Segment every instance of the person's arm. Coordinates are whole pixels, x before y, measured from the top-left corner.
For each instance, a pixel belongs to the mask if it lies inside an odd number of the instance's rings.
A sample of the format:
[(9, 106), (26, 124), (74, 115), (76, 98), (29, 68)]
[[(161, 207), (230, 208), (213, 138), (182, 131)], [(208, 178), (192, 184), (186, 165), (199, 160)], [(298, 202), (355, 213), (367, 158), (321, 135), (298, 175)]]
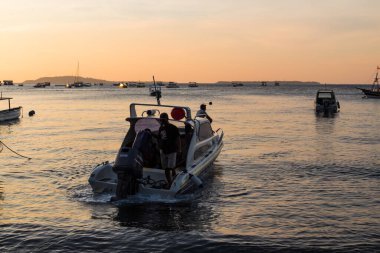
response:
[(206, 118), (210, 121), (211, 124), (213, 120), (212, 119), (208, 114), (206, 114)]

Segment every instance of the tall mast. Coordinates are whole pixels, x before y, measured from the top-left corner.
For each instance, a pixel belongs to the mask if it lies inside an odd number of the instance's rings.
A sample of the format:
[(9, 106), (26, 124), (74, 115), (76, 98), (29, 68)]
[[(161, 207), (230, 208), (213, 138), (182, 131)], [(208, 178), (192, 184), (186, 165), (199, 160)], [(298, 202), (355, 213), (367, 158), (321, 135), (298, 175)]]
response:
[(161, 95), (161, 91), (157, 89), (157, 88), (154, 75), (153, 76), (153, 80), (155, 91), (157, 102), (158, 105), (161, 105), (160, 101)]
[(380, 91), (379, 81), (378, 74), (380, 67), (378, 66), (377, 65), (377, 70), (375, 78), (373, 83), (372, 90), (373, 91)]
[(74, 84), (78, 82), (79, 80), (79, 62), (78, 60), (77, 66), (76, 73), (74, 77)]

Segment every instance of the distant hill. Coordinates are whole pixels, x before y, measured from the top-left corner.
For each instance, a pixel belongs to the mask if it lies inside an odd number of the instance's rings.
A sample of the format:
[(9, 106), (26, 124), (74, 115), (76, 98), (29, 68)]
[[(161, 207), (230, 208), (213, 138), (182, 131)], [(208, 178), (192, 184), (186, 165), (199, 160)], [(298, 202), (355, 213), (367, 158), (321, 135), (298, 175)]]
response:
[[(315, 81), (280, 81), (267, 80), (263, 81), (235, 81), (233, 82), (237, 82), (245, 84), (258, 84), (258, 85), (262, 83), (262, 82), (266, 82), (269, 86), (269, 84), (273, 84), (276, 82), (280, 84), (280, 85), (283, 84), (302, 85), (306, 84), (315, 85), (320, 85), (320, 83)], [(219, 81), (216, 83), (223, 84), (231, 84), (232, 81)]]
[[(21, 83), (26, 84), (34, 84), (42, 82), (49, 82), (52, 84), (65, 84), (74, 82), (74, 77), (72, 76), (56, 76), (54, 77), (43, 77), (33, 80), (26, 80), (23, 82)], [(92, 78), (88, 77), (78, 77), (78, 80), (83, 82), (86, 83), (99, 83), (110, 84), (114, 83), (114, 81), (110, 81), (99, 79)]]

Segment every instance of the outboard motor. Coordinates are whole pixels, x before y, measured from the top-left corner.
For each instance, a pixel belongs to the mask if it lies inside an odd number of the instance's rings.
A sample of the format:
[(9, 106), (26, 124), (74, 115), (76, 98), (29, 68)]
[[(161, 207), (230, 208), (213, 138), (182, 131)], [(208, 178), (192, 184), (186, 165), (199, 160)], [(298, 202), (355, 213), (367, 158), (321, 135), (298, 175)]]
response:
[(326, 100), (324, 101), (323, 102), (323, 111), (325, 115), (329, 114), (330, 112), (330, 101)]
[(118, 181), (116, 191), (116, 195), (117, 199), (125, 198), (129, 195), (135, 195), (138, 191), (139, 179), (143, 178), (144, 154), (148, 152), (145, 147), (152, 143), (152, 136), (150, 130), (143, 130), (138, 133), (135, 139), (131, 149), (127, 152), (122, 152), (123, 148), (121, 148), (116, 158), (113, 168), (118, 177)]

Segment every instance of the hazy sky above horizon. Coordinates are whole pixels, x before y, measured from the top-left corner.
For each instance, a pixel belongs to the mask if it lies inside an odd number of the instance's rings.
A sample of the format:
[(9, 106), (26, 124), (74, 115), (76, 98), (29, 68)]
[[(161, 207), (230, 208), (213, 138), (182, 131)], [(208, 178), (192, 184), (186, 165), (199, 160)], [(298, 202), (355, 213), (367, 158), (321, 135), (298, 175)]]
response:
[(372, 0), (194, 0), (188, 1), (176, 0), (0, 0), (0, 57), (0, 80), (12, 79), (16, 82), (48, 76), (74, 75), (79, 61), (81, 76), (112, 80), (150, 80), (153, 74), (157, 80), (187, 82), (213, 82), (221, 80), (285, 80), (318, 81), (322, 83), (371, 83), (377, 66), (380, 62), (380, 0)]

